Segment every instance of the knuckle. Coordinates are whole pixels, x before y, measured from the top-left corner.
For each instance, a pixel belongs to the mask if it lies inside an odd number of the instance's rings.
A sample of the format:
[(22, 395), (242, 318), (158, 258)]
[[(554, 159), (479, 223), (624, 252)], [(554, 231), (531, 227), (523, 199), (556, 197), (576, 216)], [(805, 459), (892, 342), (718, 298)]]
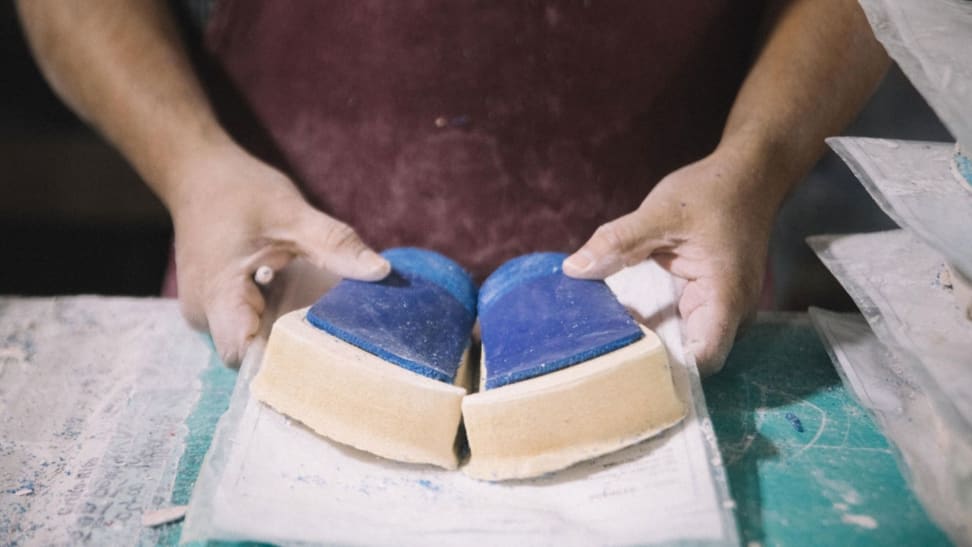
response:
[(621, 251), (625, 250), (626, 243), (622, 227), (620, 227), (618, 221), (613, 221), (600, 225), (595, 232), (595, 236), (606, 246), (609, 248)]
[(357, 247), (361, 242), (355, 230), (347, 224), (335, 220), (326, 236), (326, 243), (330, 249), (341, 249)]

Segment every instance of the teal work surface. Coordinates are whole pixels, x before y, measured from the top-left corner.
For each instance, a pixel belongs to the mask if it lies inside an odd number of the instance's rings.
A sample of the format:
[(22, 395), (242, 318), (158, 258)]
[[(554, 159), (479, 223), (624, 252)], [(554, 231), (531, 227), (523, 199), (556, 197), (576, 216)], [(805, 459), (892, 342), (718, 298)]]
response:
[[(906, 484), (897, 463), (895, 452), (866, 411), (849, 397), (806, 315), (770, 315), (761, 317), (737, 342), (723, 371), (702, 384), (728, 474), (742, 545), (948, 545), (948, 539), (930, 520)], [(181, 463), (172, 502), (185, 505), (217, 421), (227, 406), (235, 372), (224, 369), (215, 358), (204, 376), (205, 394), (189, 419), (190, 439)], [(160, 544), (171, 545), (177, 543), (181, 524), (167, 525)]]
[(755, 542), (767, 545), (949, 545), (948, 539), (931, 521), (907, 485), (898, 466), (896, 453), (870, 416), (845, 390), (822, 344), (806, 315), (765, 315), (737, 341), (722, 372), (702, 383), (729, 480), (731, 495), (735, 499), (740, 538), (744, 545)]

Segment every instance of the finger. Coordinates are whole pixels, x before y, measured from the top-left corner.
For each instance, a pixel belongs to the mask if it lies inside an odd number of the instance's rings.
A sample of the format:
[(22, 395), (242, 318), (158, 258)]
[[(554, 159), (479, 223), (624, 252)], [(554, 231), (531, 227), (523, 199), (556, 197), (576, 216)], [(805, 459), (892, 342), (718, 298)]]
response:
[(717, 295), (710, 298), (704, 298), (696, 283), (688, 283), (678, 306), (682, 313), (685, 329), (685, 350), (694, 355), (700, 374), (704, 377), (719, 371), (723, 366), (734, 341), (742, 313), (731, 299)]
[(241, 275), (211, 292), (205, 304), (206, 318), (213, 342), (223, 362), (229, 366), (235, 366), (240, 363), (249, 344), (256, 335), (260, 324), (260, 317), (265, 307), (265, 300), (256, 286), (249, 278)]
[(301, 255), (320, 268), (328, 270), (343, 277), (367, 281), (374, 281), (382, 279), (388, 275), (391, 269), (390, 263), (365, 244), (351, 227), (319, 212), (311, 210), (300, 217), (293, 229), (291, 237)]
[(205, 331), (207, 327), (205, 312), (203, 305), (203, 301), (197, 289), (199, 286), (193, 283), (195, 276), (189, 274), (190, 267), (176, 265), (177, 287), (180, 310), (182, 315), (192, 328), (201, 331)]
[(566, 259), (563, 264), (563, 271), (567, 276), (589, 279), (600, 279), (617, 272), (626, 266), (640, 262), (648, 256), (663, 243), (656, 232), (656, 227), (641, 209), (600, 226), (586, 243), (577, 251)]

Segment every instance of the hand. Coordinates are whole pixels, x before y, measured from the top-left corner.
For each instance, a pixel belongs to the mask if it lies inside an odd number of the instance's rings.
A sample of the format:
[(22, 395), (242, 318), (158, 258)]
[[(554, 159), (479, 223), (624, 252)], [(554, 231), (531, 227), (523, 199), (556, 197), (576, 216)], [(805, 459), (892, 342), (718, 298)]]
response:
[(695, 355), (701, 374), (708, 375), (721, 369), (741, 322), (754, 316), (760, 293), (773, 217), (782, 196), (760, 191), (762, 174), (740, 153), (718, 150), (708, 157), (669, 174), (652, 190), (637, 210), (601, 226), (582, 248), (566, 259), (562, 268), (567, 275), (582, 278), (603, 278), (650, 257), (685, 283), (677, 306), (684, 323), (685, 348)]
[(253, 274), (260, 265), (268, 265), (277, 272), (299, 255), (318, 267), (344, 277), (370, 281), (384, 278), (390, 271), (390, 264), (364, 244), (350, 227), (316, 210), (308, 204), (286, 176), (249, 155), (229, 142), (186, 168), (174, 170), (173, 177), (178, 177), (174, 199), (168, 200), (175, 227), (175, 242), (179, 296), (183, 314), (195, 328), (210, 331), (217, 350), (226, 364), (234, 365), (240, 362), (249, 343), (258, 331), (265, 304), (264, 296), (253, 281)]

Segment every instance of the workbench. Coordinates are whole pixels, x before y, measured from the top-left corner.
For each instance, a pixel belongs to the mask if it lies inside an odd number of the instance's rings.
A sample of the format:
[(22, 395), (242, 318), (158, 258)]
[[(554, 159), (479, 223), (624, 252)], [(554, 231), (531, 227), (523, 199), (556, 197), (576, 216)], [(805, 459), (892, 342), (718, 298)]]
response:
[[(763, 314), (738, 340), (723, 371), (702, 384), (730, 484), (742, 544), (756, 545), (859, 545), (882, 544), (948, 545), (947, 537), (932, 523), (908, 487), (892, 447), (863, 408), (850, 398), (805, 314)], [(45, 355), (43, 344), (55, 344), (58, 337), (47, 336), (26, 340), (17, 327), (21, 309), (82, 307), (87, 311), (85, 327), (76, 317), (63, 323), (64, 330), (82, 329), (97, 347), (97, 336), (116, 348), (129, 344), (144, 344), (160, 329), (155, 325), (128, 325), (145, 339), (93, 329), (99, 316), (119, 316), (118, 307), (130, 308), (131, 316), (175, 326), (180, 320), (175, 302), (157, 299), (122, 299), (82, 297), (78, 300), (0, 298), (0, 362), (9, 368), (14, 357), (26, 361)], [(199, 394), (183, 423), (185, 449), (176, 459), (170, 494), (154, 496), (158, 505), (183, 505), (188, 503), (194, 481), (220, 415), (226, 410), (237, 373), (222, 366), (212, 349), (200, 342), (190, 350), (193, 357), (203, 361), (194, 384)], [(56, 520), (46, 530), (40, 525), (25, 526), (45, 505), (28, 503), (30, 497), (43, 497), (60, 475), (47, 475), (47, 484), (0, 484), (0, 545), (32, 544), (41, 532), (56, 534)], [(28, 412), (18, 401), (44, 386), (21, 387), (19, 394), (3, 390), (4, 369), (0, 366), (0, 423), (18, 419), (17, 412)], [(12, 481), (11, 470), (28, 456), (13, 438), (0, 440), (0, 480)], [(179, 541), (180, 523), (140, 531), (139, 541), (172, 546)], [(63, 437), (64, 447), (81, 447), (78, 437)], [(119, 526), (118, 522), (102, 522), (94, 518), (87, 525)], [(148, 511), (150, 507), (133, 507), (132, 511)], [(59, 320), (63, 312), (49, 312)], [(31, 366), (46, 366), (40, 359)]]

